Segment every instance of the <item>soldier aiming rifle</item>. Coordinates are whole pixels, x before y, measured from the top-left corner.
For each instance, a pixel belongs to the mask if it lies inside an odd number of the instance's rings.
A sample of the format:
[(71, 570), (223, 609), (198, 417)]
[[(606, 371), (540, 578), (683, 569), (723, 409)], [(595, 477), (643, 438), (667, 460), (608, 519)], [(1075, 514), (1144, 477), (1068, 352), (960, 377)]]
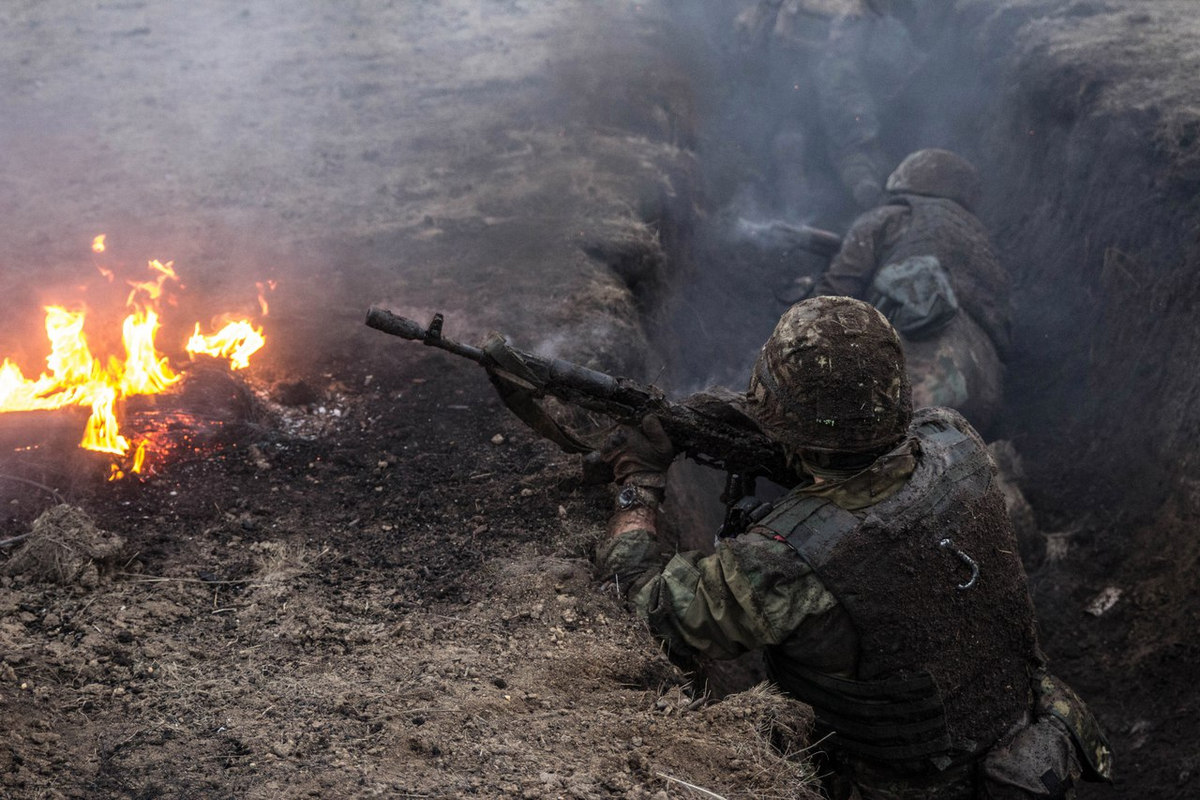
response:
[[(617, 486), (608, 536), (597, 552), (597, 567), (675, 653), (731, 659), (751, 650), (763, 651), (770, 676), (783, 690), (812, 706), (821, 731), (827, 793), (837, 800), (967, 800), (977, 798), (1071, 798), (1077, 779), (1109, 780), (1112, 752), (1094, 717), (1074, 692), (1048, 671), (1017, 546), (995, 479), (996, 467), (978, 435), (959, 413), (940, 407), (914, 412), (899, 335), (876, 308), (850, 297), (817, 297), (789, 308), (762, 349), (745, 396), (729, 392), (702, 405), (668, 402), (657, 389), (568, 362), (517, 351), (495, 333), (479, 348), (443, 339), (439, 315), (428, 328), (379, 308), (370, 310), (369, 326), (454, 353), (483, 365), (510, 410), (573, 453), (596, 448), (547, 418), (529, 414), (539, 398), (549, 394), (624, 422), (599, 447)], [(730, 504), (744, 514), (709, 555), (693, 551), (668, 557), (657, 535), (669, 468), (680, 452), (736, 474), (764, 475), (792, 490), (775, 504), (757, 503), (749, 494)]]

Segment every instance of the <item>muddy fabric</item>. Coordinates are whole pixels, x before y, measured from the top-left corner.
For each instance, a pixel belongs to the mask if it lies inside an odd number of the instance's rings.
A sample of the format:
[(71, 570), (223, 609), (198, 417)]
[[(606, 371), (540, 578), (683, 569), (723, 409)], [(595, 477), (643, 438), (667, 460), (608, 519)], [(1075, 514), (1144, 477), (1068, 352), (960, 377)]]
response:
[[(945, 735), (946, 752), (900, 762), (867, 758), (829, 742), (828, 754), (859, 797), (884, 799), (1005, 797), (1009, 788), (983, 772), (983, 757), (995, 742), (1010, 743), (1025, 729), (1033, 709), (1033, 674), (1041, 665), (1028, 594), (1001, 499), (992, 482), (992, 463), (975, 431), (954, 411), (933, 408), (918, 413), (908, 438), (860, 474), (833, 484), (803, 484), (776, 504), (776, 513), (741, 536), (720, 542), (714, 554), (680, 553), (667, 560), (649, 527), (620, 530), (597, 553), (598, 575), (613, 580), (672, 651), (728, 659), (759, 648), (766, 653), (773, 679), (822, 713), (849, 725), (856, 703), (902, 700), (925, 714), (907, 721), (903, 704), (891, 703), (890, 733), (904, 737), (904, 723)], [(1035, 758), (1054, 760), (1058, 742), (1045, 743), (1040, 729), (1022, 741), (1042, 742), (1051, 752), (1038, 751)], [(786, 537), (820, 515), (837, 524), (811, 524), (808, 531), (822, 540)], [(973, 564), (979, 567), (977, 582), (971, 582)]]
[(833, 613), (837, 604), (808, 567), (790, 554), (788, 545), (758, 536), (723, 540), (712, 556), (690, 551), (674, 555), (664, 567), (661, 555), (649, 544), (653, 535), (644, 530), (630, 530), (611, 538), (597, 552), (598, 574), (603, 578), (615, 577), (641, 615), (676, 652), (695, 653), (724, 660), (783, 640), (810, 618)]
[(615, 483), (619, 484), (630, 483), (661, 488), (665, 485), (665, 473), (676, 455), (674, 445), (663, 429), (662, 424), (655, 415), (647, 415), (638, 427), (627, 425), (618, 426), (605, 440), (600, 451), (601, 458), (611, 465)]
[[(887, 453), (877, 458), (867, 467), (844, 479), (801, 486), (793, 493), (793, 497), (828, 499), (840, 508), (852, 511), (872, 506), (901, 488), (913, 473), (916, 465), (916, 443), (907, 438)], [(786, 500), (776, 504), (781, 506)]]
[(790, 447), (803, 450), (861, 453), (888, 447), (903, 437), (911, 415), (911, 399), (900, 341), (894, 329), (878, 311), (865, 302), (843, 297), (819, 297), (800, 302), (787, 310), (764, 345), (753, 371), (748, 394), (750, 413), (770, 436)]
[(950, 275), (953, 287), (962, 309), (979, 323), (1002, 355), (1009, 345), (1010, 279), (995, 254), (987, 231), (973, 215), (951, 200), (910, 195), (895, 195), (887, 204), (860, 216), (844, 238), (843, 247), (817, 285), (816, 294), (865, 298), (877, 271), (886, 264), (914, 256), (934, 255)]
[(1061, 798), (1073, 796), (1072, 788), (1082, 776), (1081, 765), (1069, 731), (1061, 721), (1054, 717), (1043, 717), (1030, 724), (1020, 726), (1014, 736), (993, 749), (983, 763), (983, 772), (988, 784), (987, 797), (999, 800), (1006, 798)]
[(948, 274), (934, 255), (920, 255), (901, 260), (892, 260), (877, 272), (868, 291), (867, 300), (884, 314), (902, 336), (910, 340), (927, 339), (940, 333), (958, 313), (958, 302)]
[[(634, 602), (635, 608), (674, 649), (723, 659), (780, 643), (810, 667), (833, 673), (849, 673), (857, 663), (857, 634), (844, 611), (811, 570), (786, 543), (763, 535), (762, 530), (720, 542), (712, 556), (690, 551), (668, 558), (649, 529), (624, 525), (625, 514), (616, 514), (610, 522), (610, 537), (597, 549), (597, 577), (611, 582)], [(866, 508), (900, 489), (916, 466), (912, 443), (907, 440), (859, 474), (845, 481), (819, 484), (807, 483), (792, 491), (794, 496), (828, 498), (845, 508)]]
[(910, 154), (897, 167), (888, 178), (886, 188), (889, 192), (945, 198), (954, 201), (968, 211), (973, 213), (981, 191), (980, 179), (975, 166), (951, 151), (934, 148), (928, 148)]
[[(787, 538), (848, 611), (861, 637), (860, 660), (852, 677), (868, 687), (832, 687), (807, 676), (793, 682), (784, 653), (772, 654), (783, 686), (815, 706), (819, 717), (853, 720), (862, 728), (839, 736), (842, 745), (856, 754), (896, 761), (955, 760), (977, 754), (999, 738), (1031, 705), (1030, 676), (1040, 665), (1030, 599), (1002, 499), (992, 480), (993, 466), (985, 448), (960, 415), (945, 409), (919, 411), (912, 427), (918, 448), (917, 469), (901, 491), (870, 507), (852, 513), (827, 502), (804, 500), (763, 521), (762, 527)], [(934, 678), (925, 688), (944, 702), (943, 731), (914, 723), (912, 735), (895, 728), (873, 726), (872, 719), (885, 721), (889, 687), (900, 676)], [(896, 700), (907, 708), (919, 706), (920, 686)], [(871, 684), (880, 688), (873, 702), (869, 701)], [(939, 746), (937, 733), (949, 734)]]
[(994, 422), (1002, 407), (1005, 368), (990, 340), (972, 317), (959, 313), (936, 337), (918, 340), (906, 340), (904, 344), (907, 368), (912, 385), (913, 402), (916, 407), (949, 407), (958, 411), (980, 429), (987, 430)]
[(1042, 672), (1037, 678), (1035, 688), (1038, 699), (1038, 713), (1040, 718), (1054, 718), (1070, 736), (1082, 761), (1082, 768), (1087, 779), (1093, 781), (1111, 781), (1113, 756), (1110, 744), (1091, 711), (1077, 694), (1063, 681), (1047, 672)]

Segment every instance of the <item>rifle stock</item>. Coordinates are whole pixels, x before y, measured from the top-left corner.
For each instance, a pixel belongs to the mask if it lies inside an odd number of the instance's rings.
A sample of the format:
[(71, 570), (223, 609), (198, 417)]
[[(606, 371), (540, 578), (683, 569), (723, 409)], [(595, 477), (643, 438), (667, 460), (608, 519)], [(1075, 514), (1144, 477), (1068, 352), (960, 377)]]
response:
[(512, 348), (501, 334), (491, 333), (481, 347), (467, 345), (442, 337), (443, 316), (437, 313), (428, 327), (377, 306), (368, 311), (366, 325), (386, 333), (419, 342), (474, 361), (485, 369), (506, 405), (531, 428), (569, 452), (588, 452), (599, 447), (550, 418), (535, 402), (549, 395), (565, 403), (601, 414), (621, 424), (638, 425), (646, 414), (656, 415), (678, 451), (700, 464), (750, 477), (763, 477), (786, 487), (798, 482), (781, 446), (768, 438), (734, 404), (693, 404), (670, 401), (657, 387), (604, 373), (558, 358), (540, 356)]

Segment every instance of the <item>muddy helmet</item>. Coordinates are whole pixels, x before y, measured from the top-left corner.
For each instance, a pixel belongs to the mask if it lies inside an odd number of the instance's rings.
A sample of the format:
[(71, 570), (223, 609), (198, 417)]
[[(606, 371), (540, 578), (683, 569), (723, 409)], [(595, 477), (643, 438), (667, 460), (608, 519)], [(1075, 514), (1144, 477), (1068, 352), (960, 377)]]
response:
[(913, 153), (906, 157), (889, 177), (886, 184), (887, 191), (945, 198), (955, 201), (969, 211), (973, 210), (980, 194), (980, 183), (977, 170), (971, 163), (954, 153), (940, 149), (925, 149)]
[(820, 296), (795, 304), (785, 312), (759, 354), (750, 382), (748, 394), (749, 410), (766, 433), (792, 450), (854, 454), (870, 453), (890, 447), (904, 437), (912, 417), (912, 400), (900, 338), (886, 318), (870, 304), (852, 298)]

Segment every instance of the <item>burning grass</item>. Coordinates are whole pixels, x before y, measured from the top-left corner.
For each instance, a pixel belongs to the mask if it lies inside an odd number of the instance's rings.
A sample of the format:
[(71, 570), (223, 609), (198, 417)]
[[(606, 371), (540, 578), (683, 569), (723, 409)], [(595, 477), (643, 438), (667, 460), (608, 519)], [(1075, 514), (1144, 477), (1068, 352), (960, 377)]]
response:
[[(110, 479), (145, 471), (147, 455), (154, 447), (152, 435), (132, 440), (121, 431), (122, 406), (129, 397), (166, 393), (179, 383), (181, 377), (156, 342), (164, 306), (177, 306), (176, 292), (184, 288), (172, 262), (150, 261), (146, 264), (151, 278), (142, 280), (125, 279), (119, 283), (128, 288), (123, 304), (125, 316), (120, 323), (122, 354), (95, 355), (86, 327), (91, 311), (85, 303), (74, 309), (59, 304), (45, 305), (45, 333), (51, 349), (42, 372), (35, 378), (27, 377), (19, 365), (7, 357), (0, 366), (0, 413), (53, 410), (76, 406), (90, 409), (79, 447), (113, 456)], [(204, 333), (198, 321), (179, 352), (193, 359), (200, 356), (226, 360), (230, 369), (245, 369), (251, 356), (267, 343), (262, 328), (251, 319), (220, 313), (220, 328), (213, 333)], [(114, 288), (118, 285), (116, 269), (98, 261), (94, 264), (102, 279)], [(121, 314), (101, 315), (99, 333), (108, 333)], [(108, 251), (106, 239), (102, 234), (93, 240), (92, 250), (97, 259)], [(265, 315), (268, 307), (262, 294), (269, 286), (259, 283), (258, 309)]]

